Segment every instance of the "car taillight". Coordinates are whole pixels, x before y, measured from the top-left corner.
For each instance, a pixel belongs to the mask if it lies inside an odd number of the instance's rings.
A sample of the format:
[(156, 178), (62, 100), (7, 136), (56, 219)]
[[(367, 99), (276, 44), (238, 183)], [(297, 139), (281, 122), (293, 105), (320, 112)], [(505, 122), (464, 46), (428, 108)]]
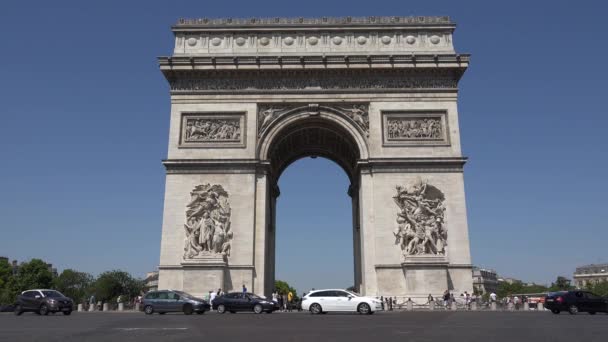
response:
[(563, 301), (563, 298), (560, 296), (556, 298), (556, 301), (560, 303), (564, 302)]

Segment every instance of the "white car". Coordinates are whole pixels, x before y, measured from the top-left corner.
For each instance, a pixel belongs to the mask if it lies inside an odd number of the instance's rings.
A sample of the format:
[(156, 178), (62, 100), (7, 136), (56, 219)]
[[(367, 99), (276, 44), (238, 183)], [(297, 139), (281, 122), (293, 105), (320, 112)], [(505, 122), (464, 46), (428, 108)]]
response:
[(312, 291), (305, 295), (302, 301), (302, 310), (308, 310), (314, 314), (318, 314), (330, 312), (358, 312), (362, 314), (372, 314), (383, 309), (382, 302), (374, 298), (362, 296), (353, 292), (340, 289), (325, 289)]

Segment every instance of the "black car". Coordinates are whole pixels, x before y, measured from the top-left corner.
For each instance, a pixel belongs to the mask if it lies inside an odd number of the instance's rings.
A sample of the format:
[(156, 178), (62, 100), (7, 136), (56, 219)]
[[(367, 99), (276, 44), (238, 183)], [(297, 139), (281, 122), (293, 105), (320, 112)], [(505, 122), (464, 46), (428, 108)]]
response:
[(23, 291), (17, 298), (14, 310), (15, 315), (20, 315), (24, 312), (34, 312), (41, 315), (48, 315), (48, 313), (62, 312), (65, 315), (70, 315), (73, 309), (73, 301), (56, 290), (42, 289)]
[(279, 309), (278, 304), (270, 300), (263, 298), (251, 293), (233, 292), (217, 297), (213, 301), (213, 309), (222, 314), (227, 311), (233, 313), (240, 311), (252, 311), (258, 314), (264, 312), (271, 313), (274, 311)]
[(210, 310), (210, 304), (206, 301), (181, 291), (166, 290), (148, 292), (143, 299), (143, 311), (149, 315), (155, 313), (164, 314), (168, 312), (182, 312), (187, 315), (189, 315), (193, 313), (202, 314)]
[(576, 290), (574, 291), (563, 291), (550, 293), (546, 296), (544, 306), (554, 314), (558, 314), (562, 311), (567, 311), (571, 314), (575, 314), (579, 312), (587, 312), (592, 315), (598, 312), (604, 312), (608, 313), (608, 298), (606, 298), (599, 296), (587, 291)]

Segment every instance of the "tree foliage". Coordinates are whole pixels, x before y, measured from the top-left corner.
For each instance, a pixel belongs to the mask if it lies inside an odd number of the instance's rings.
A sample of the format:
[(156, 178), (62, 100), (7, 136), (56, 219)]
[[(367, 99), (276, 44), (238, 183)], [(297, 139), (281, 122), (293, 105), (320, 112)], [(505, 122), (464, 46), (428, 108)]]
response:
[(8, 262), (4, 261), (0, 261), (0, 304), (12, 304), (16, 296), (17, 291), (15, 282), (15, 278), (13, 276), (12, 266)]
[(500, 282), (497, 289), (496, 293), (498, 297), (503, 298), (515, 294), (525, 294), (544, 293), (548, 292), (548, 288), (546, 286), (534, 284), (532, 285), (527, 285), (521, 282), (515, 282), (511, 283), (505, 282)]
[(94, 280), (93, 276), (87, 273), (77, 271), (70, 269), (66, 269), (54, 280), (55, 289), (78, 302), (84, 302), (90, 294)]
[(593, 283), (588, 283), (585, 287), (585, 289), (597, 295), (605, 297), (608, 297), (608, 281), (601, 281), (603, 282)]
[(281, 295), (286, 294), (290, 293), (288, 292), (292, 292), (294, 299), (298, 298), (297, 293), (297, 291), (286, 282), (281, 280), (276, 280), (275, 283), (275, 292), (276, 292)]
[(127, 300), (128, 300), (137, 296), (144, 290), (144, 282), (141, 280), (133, 278), (129, 273), (118, 270), (114, 270), (105, 272), (99, 275), (93, 286), (95, 294), (98, 300), (107, 301), (115, 301), (120, 296)]
[(565, 277), (561, 276), (558, 276), (555, 282), (551, 284), (550, 288), (548, 289), (552, 292), (561, 291), (573, 290), (575, 287), (570, 285), (571, 284), (570, 280)]
[(32, 259), (31, 261), (23, 263), (20, 266), (17, 274), (16, 281), (19, 292), (36, 288), (53, 288), (53, 275), (48, 266), (43, 260), (37, 259)]

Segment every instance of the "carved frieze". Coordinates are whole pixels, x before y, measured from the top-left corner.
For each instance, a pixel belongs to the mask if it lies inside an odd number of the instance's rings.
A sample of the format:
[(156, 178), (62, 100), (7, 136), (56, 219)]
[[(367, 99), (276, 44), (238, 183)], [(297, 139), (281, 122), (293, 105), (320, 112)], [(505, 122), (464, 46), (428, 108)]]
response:
[(305, 104), (301, 103), (295, 104), (271, 103), (273, 104), (260, 104), (258, 107), (258, 136), (261, 136), (264, 131), (275, 121), (281, 117), (294, 113), (298, 113), (304, 111), (317, 113), (322, 110), (340, 113), (348, 118), (367, 135), (369, 134), (369, 116), (368, 111), (369, 105), (366, 103), (336, 103), (314, 104)]
[(245, 126), (244, 113), (183, 113), (182, 119), (180, 147), (209, 147), (218, 146), (216, 147), (244, 146), (245, 142), (244, 138), (245, 130)]
[(440, 256), (445, 255), (447, 244), (447, 232), (445, 212), (445, 196), (440, 190), (424, 181), (419, 180), (408, 187), (396, 186), (397, 193), (393, 198), (399, 209), (396, 220), (397, 226), (393, 233), (395, 237), (395, 244), (400, 246), (404, 257), (415, 255), (435, 255)]
[(417, 112), (383, 112), (383, 140), (385, 145), (394, 145), (398, 146), (411, 145), (448, 145), (448, 135), (446, 117), (446, 112)]
[(312, 71), (287, 73), (261, 72), (243, 72), (239, 74), (230, 72), (217, 73), (211, 73), (204, 75), (180, 73), (179, 77), (170, 78), (170, 84), (171, 90), (173, 94), (186, 93), (233, 91), (308, 91), (331, 90), (364, 90), (377, 91), (387, 89), (401, 90), (406, 89), (456, 89), (458, 77), (449, 71), (426, 72), (400, 71), (395, 70), (388, 73), (364, 71), (353, 72), (343, 71)]
[(231, 214), (231, 210), (229, 202), (229, 195), (221, 185), (202, 184), (195, 187), (191, 193), (191, 199), (186, 208), (186, 221), (184, 225), (186, 235), (184, 249), (183, 259), (186, 260), (217, 256), (230, 256), (231, 250), (231, 242), (233, 238), (233, 233), (230, 220)]

